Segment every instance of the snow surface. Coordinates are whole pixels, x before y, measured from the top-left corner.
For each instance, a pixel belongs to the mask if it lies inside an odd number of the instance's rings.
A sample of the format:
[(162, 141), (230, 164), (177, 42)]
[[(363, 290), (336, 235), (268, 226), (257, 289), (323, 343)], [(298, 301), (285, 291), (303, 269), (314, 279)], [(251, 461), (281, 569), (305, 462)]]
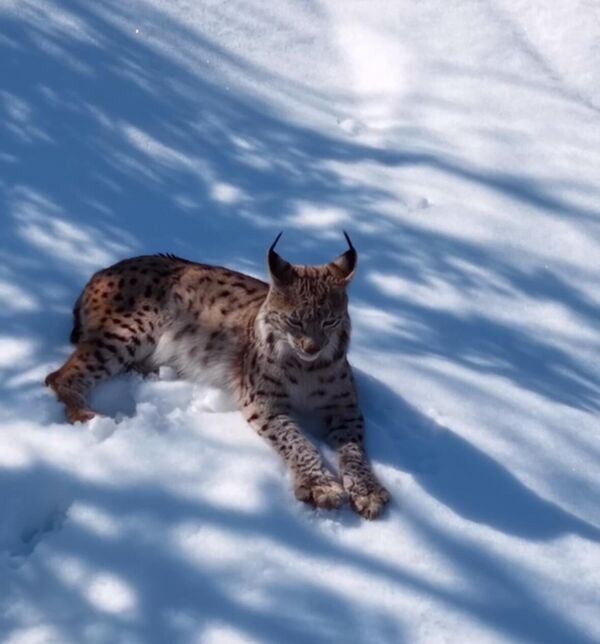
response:
[[(338, 642), (377, 643), (498, 642), (589, 643), (600, 641), (600, 424), (600, 286), (600, 5), (593, 0), (367, 1), (338, 1), (4, 0), (0, 5), (0, 640), (4, 643), (141, 643)], [(316, 513), (293, 500), (284, 467), (219, 394), (162, 374), (160, 379), (120, 378), (98, 390), (94, 403), (110, 416), (72, 427), (41, 381), (69, 352), (70, 307), (92, 270), (131, 254), (166, 251), (263, 275), (265, 250), (279, 229), (286, 231), (280, 251), (296, 263), (322, 262), (344, 249), (341, 228), (348, 228), (362, 257), (352, 296), (355, 332), (352, 353), (369, 427), (369, 449), (375, 469), (395, 499), (382, 520), (366, 523), (348, 510)]]

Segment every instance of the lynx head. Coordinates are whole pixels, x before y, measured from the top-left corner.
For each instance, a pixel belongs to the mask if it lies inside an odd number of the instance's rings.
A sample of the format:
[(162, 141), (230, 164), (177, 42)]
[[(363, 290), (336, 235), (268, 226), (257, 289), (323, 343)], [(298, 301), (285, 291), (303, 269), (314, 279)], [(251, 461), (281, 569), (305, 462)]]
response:
[(333, 354), (337, 350), (345, 350), (349, 336), (350, 324), (347, 307), (348, 303), (346, 289), (355, 273), (357, 262), (357, 254), (348, 235), (344, 233), (349, 246), (348, 250), (328, 264), (317, 266), (292, 265), (277, 254), (274, 249), (281, 232), (268, 251), (268, 265), (272, 284), (264, 307), (264, 319), (269, 331), (280, 344), (289, 345), (301, 360), (310, 361)]

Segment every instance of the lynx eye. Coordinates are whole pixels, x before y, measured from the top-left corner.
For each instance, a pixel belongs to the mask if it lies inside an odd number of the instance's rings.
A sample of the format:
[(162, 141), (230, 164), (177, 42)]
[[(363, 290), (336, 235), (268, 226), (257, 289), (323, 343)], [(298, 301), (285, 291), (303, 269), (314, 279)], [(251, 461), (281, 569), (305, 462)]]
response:
[(287, 319), (287, 321), (288, 325), (294, 328), (298, 329), (302, 329), (303, 325), (302, 321), (300, 319), (291, 317)]
[(323, 328), (333, 328), (339, 324), (341, 319), (337, 318), (330, 318), (322, 321), (322, 324), (321, 322)]

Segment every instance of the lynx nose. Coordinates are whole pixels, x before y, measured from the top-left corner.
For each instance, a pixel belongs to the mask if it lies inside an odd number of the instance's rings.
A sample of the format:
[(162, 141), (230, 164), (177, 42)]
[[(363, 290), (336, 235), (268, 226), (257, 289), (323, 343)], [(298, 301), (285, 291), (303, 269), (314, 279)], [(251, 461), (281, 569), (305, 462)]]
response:
[(300, 348), (309, 355), (313, 356), (321, 350), (321, 348), (315, 341), (308, 338), (304, 338), (300, 344)]

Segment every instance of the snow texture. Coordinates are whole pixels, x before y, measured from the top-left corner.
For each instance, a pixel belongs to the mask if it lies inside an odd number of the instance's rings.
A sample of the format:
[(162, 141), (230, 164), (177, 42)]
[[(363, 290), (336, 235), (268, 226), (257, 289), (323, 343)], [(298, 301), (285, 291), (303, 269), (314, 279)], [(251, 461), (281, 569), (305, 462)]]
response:
[[(439, 642), (591, 644), (600, 641), (600, 368), (600, 209), (600, 5), (590, 0), (364, 1), (4, 0), (0, 6), (0, 635), (3, 644), (325, 642), (434, 644)], [(93, 403), (108, 415), (86, 426), (65, 424), (62, 410), (41, 381), (69, 353), (70, 308), (91, 272), (125, 256), (162, 251), (263, 275), (265, 252), (278, 230), (286, 230), (279, 251), (295, 263), (325, 262), (344, 249), (341, 228), (348, 229), (360, 253), (360, 271), (350, 294), (355, 332), (351, 354), (368, 423), (368, 445), (375, 469), (395, 499), (382, 520), (365, 523), (347, 509), (318, 513), (294, 501), (283, 465), (220, 394), (162, 373), (159, 378), (121, 377), (98, 390)]]

